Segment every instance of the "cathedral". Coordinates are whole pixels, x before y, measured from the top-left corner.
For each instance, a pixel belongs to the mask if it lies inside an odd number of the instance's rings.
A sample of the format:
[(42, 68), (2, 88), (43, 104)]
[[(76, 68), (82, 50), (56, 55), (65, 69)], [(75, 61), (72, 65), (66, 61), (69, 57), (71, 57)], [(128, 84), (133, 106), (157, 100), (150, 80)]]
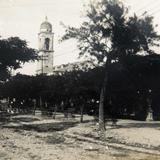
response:
[(38, 34), (38, 54), (40, 58), (39, 62), (38, 60), (37, 69), (37, 74), (46, 74), (48, 75), (53, 73), (53, 63), (54, 47), (53, 43), (54, 41), (54, 33), (52, 31), (52, 24), (48, 22), (48, 21), (47, 17), (46, 17), (44, 22), (41, 24), (40, 28), (40, 32)]

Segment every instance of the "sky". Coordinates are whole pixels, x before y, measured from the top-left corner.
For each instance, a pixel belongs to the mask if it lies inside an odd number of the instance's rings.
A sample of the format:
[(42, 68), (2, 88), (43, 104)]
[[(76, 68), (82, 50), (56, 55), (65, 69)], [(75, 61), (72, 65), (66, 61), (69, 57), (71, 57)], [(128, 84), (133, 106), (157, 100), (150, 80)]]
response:
[[(54, 55), (54, 65), (58, 65), (75, 61), (79, 61), (78, 56), (78, 50), (76, 47), (76, 40), (71, 40), (60, 43), (58, 41), (64, 33), (64, 27), (59, 23), (63, 22), (66, 26), (67, 25), (78, 27), (83, 20), (84, 12), (84, 5), (87, 4), (91, 0), (0, 0), (0, 37), (5, 38), (13, 36), (17, 36), (27, 41), (29, 46), (33, 48), (38, 49), (38, 35), (40, 28), (40, 24), (45, 20), (45, 16), (48, 16), (48, 21), (52, 24), (53, 30), (55, 34), (54, 47), (55, 52)], [(154, 17), (154, 23), (160, 25), (160, 0), (121, 0), (130, 8), (131, 14), (135, 11), (137, 15), (141, 16), (145, 10), (151, 15), (152, 13)], [(36, 68), (36, 63), (24, 64), (23, 68), (17, 71), (26, 74), (35, 74)], [(160, 26), (156, 31), (160, 32)]]

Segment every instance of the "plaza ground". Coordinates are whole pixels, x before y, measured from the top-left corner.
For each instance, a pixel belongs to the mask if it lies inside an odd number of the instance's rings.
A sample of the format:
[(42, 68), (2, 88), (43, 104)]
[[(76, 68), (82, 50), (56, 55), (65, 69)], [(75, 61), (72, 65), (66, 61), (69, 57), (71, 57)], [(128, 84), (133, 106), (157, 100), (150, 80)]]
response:
[(57, 116), (55, 120), (51, 118), (29, 115), (20, 115), (12, 117), (9, 121), (0, 123), (0, 160), (68, 160), (160, 160), (160, 122), (154, 122), (152, 121), (144, 122), (128, 120), (119, 120), (116, 126), (109, 122), (106, 126), (106, 141), (100, 141), (98, 133), (98, 124), (92, 119), (94, 117), (84, 116), (84, 123), (79, 123), (80, 118), (78, 115), (74, 118), (66, 119), (61, 115)]

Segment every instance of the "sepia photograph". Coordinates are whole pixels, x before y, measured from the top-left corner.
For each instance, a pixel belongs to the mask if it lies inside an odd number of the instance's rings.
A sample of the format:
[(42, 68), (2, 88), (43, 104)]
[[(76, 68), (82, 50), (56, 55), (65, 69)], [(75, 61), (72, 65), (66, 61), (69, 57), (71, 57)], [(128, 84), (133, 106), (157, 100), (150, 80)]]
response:
[(49, 0), (0, 0), (0, 160), (160, 160), (160, 17), (160, 0)]

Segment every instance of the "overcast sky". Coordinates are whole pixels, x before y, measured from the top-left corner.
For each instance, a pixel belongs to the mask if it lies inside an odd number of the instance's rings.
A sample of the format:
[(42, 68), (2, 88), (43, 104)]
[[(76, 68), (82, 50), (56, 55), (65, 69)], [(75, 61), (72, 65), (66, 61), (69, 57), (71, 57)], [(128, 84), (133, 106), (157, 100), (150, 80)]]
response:
[[(48, 20), (53, 26), (53, 30), (55, 34), (55, 41), (54, 45), (55, 52), (54, 65), (57, 65), (70, 62), (77, 61), (78, 52), (76, 48), (76, 42), (72, 40), (72, 41), (65, 42), (60, 44), (58, 43), (58, 39), (63, 35), (64, 31), (63, 27), (59, 24), (62, 22), (67, 25), (75, 26), (79, 26), (82, 21), (83, 14), (84, 8), (83, 10), (83, 5), (88, 3), (91, 0), (0, 0), (0, 35), (4, 38), (12, 36), (17, 36), (28, 41), (29, 46), (37, 49), (38, 43), (38, 39), (37, 35), (39, 31), (40, 25), (44, 20), (46, 15), (48, 16)], [(160, 24), (160, 0), (123, 0), (126, 5), (130, 7), (132, 12), (136, 12), (139, 16), (146, 10), (155, 17), (155, 24)], [(36, 68), (36, 64), (26, 64), (20, 72), (27, 74), (31, 74), (35, 73)]]

